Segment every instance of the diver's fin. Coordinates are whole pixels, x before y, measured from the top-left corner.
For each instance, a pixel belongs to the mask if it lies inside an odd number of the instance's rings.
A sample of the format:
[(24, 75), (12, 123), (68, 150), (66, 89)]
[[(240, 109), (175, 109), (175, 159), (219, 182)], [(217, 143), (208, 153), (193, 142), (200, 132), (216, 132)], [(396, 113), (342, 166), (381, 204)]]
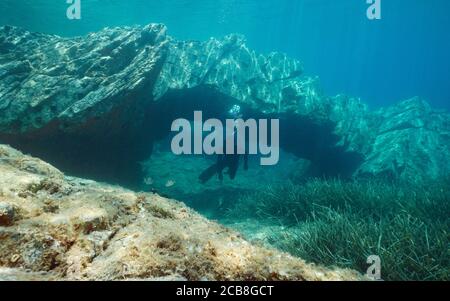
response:
[(200, 182), (203, 184), (204, 184), (210, 180), (217, 172), (217, 164), (214, 164), (204, 171), (203, 171), (199, 177)]

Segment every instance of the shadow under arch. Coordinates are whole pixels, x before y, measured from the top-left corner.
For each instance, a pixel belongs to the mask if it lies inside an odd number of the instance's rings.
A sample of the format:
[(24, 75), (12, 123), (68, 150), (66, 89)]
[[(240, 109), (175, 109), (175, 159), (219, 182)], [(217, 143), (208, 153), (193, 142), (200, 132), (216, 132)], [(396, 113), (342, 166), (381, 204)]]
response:
[(347, 178), (351, 176), (363, 162), (364, 158), (360, 153), (347, 151), (345, 147), (336, 145), (341, 138), (334, 133), (335, 125), (332, 121), (324, 121), (318, 122), (307, 116), (291, 113), (278, 113), (266, 114), (220, 92), (212, 87), (204, 86), (189, 89), (168, 91), (159, 101), (154, 103), (148, 111), (146, 128), (152, 133), (153, 141), (163, 139), (169, 134), (172, 121), (179, 118), (193, 121), (194, 111), (202, 111), (204, 120), (211, 118), (223, 120), (227, 119), (227, 113), (234, 104), (239, 104), (242, 108), (244, 119), (280, 119), (280, 148), (295, 155), (300, 158), (312, 161), (311, 175), (319, 177), (340, 177)]
[(225, 119), (228, 111), (233, 104), (241, 104), (246, 118), (280, 118), (280, 147), (286, 151), (312, 162), (314, 176), (345, 177), (351, 176), (363, 161), (363, 157), (358, 153), (346, 151), (344, 147), (336, 146), (339, 137), (334, 134), (334, 124), (330, 122), (318, 123), (307, 117), (289, 113), (275, 114), (265, 114), (220, 92), (212, 86), (203, 85), (195, 88), (168, 91), (163, 97), (156, 101), (149, 101), (144, 108), (133, 108), (133, 98), (126, 102), (128, 107), (118, 108), (97, 120), (91, 120), (77, 126), (75, 130), (68, 132), (63, 130), (58, 120), (41, 129), (22, 134), (0, 134), (0, 143), (6, 143), (24, 152), (40, 158), (46, 161), (70, 175), (118, 184), (134, 189), (139, 189), (142, 183), (143, 175), (140, 162), (152, 155), (154, 143), (165, 138), (171, 134), (170, 128), (173, 121), (179, 118), (192, 119), (195, 110), (202, 111), (204, 120), (211, 118)]

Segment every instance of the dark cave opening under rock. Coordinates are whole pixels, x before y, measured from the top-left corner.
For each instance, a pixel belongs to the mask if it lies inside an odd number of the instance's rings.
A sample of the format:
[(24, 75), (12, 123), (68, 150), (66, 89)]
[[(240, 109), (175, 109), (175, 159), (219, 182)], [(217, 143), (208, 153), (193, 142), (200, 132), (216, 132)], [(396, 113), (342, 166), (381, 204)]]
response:
[[(280, 146), (284, 151), (313, 162), (308, 172), (311, 177), (350, 177), (362, 162), (362, 155), (355, 153), (347, 152), (344, 147), (336, 146), (339, 137), (333, 133), (335, 124), (329, 122), (318, 123), (307, 117), (291, 113), (265, 114), (221, 93), (217, 89), (207, 86), (200, 86), (195, 88), (169, 91), (158, 101), (148, 101), (146, 107), (130, 109), (133, 101), (127, 102), (127, 107), (120, 108), (97, 120), (90, 121), (68, 132), (62, 128), (59, 122), (53, 122), (41, 129), (21, 135), (0, 135), (0, 142), (8, 144), (24, 152), (40, 158), (52, 164), (67, 174), (121, 185), (134, 189), (141, 189), (144, 176), (140, 162), (151, 156), (154, 143), (164, 139), (170, 134), (171, 123), (178, 118), (192, 119), (194, 111), (202, 111), (205, 119), (211, 118), (226, 119), (226, 113), (234, 103), (242, 106), (246, 118), (267, 119), (276, 118), (280, 119)], [(128, 120), (115, 124), (110, 120)], [(198, 179), (192, 179), (196, 184)], [(117, 118), (118, 113), (121, 117)]]

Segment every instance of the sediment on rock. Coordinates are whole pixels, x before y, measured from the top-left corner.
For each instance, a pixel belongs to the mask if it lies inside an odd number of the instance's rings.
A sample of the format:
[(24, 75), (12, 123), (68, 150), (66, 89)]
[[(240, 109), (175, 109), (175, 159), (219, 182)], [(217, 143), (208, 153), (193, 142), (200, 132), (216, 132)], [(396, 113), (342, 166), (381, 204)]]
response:
[(0, 280), (121, 280), (132, 279), (156, 280), (161, 279), (206, 280), (363, 280), (362, 276), (352, 270), (334, 269), (308, 264), (299, 259), (275, 250), (253, 245), (243, 239), (240, 234), (206, 219), (177, 201), (166, 199), (155, 194), (137, 193), (115, 186), (65, 176), (58, 170), (40, 160), (27, 156), (5, 145), (0, 145), (0, 203), (3, 208), (14, 208), (14, 220), (0, 225)]

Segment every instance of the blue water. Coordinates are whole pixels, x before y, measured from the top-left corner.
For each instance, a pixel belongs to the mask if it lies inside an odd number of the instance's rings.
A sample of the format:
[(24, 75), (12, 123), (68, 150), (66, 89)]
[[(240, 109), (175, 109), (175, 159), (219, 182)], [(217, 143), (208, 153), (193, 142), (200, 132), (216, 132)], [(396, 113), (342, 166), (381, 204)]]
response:
[(307, 74), (319, 76), (325, 92), (329, 95), (342, 93), (361, 98), (373, 107), (388, 105), (413, 96), (420, 96), (428, 100), (434, 107), (450, 109), (450, 5), (449, 0), (382, 0), (382, 20), (370, 21), (366, 18), (366, 0), (125, 0), (82, 0), (82, 20), (70, 21), (66, 18), (66, 0), (0, 0), (0, 23), (25, 27), (30, 30), (69, 36), (80, 35), (106, 27), (161, 22), (168, 26), (170, 34), (181, 39), (206, 39), (212, 36), (220, 37), (229, 33), (242, 33), (247, 37), (249, 46), (261, 52), (282, 51), (303, 61)]

